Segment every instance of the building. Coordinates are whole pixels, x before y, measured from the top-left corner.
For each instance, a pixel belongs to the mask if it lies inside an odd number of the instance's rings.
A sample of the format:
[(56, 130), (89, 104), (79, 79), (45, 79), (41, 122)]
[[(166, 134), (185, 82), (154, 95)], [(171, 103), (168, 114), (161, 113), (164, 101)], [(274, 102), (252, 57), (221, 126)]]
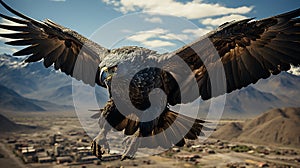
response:
[(55, 143), (54, 148), (54, 156), (60, 156), (62, 152), (64, 149), (64, 147), (62, 145)]
[(70, 157), (72, 156), (64, 156), (62, 157), (56, 157), (56, 160), (57, 164), (70, 163), (74, 160)]
[(39, 157), (38, 159), (38, 163), (49, 163), (53, 162), (53, 158), (51, 157)]
[(87, 157), (82, 157), (81, 160), (81, 162), (93, 162), (98, 160), (99, 159), (95, 156), (85, 156)]

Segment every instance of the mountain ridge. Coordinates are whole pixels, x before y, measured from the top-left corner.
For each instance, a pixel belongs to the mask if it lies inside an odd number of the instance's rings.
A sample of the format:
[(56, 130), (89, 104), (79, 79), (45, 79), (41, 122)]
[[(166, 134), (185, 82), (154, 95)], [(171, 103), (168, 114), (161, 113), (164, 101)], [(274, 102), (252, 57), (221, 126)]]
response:
[(277, 108), (267, 111), (256, 117), (248, 120), (243, 123), (239, 122), (231, 122), (219, 127), (213, 134), (212, 137), (225, 140), (242, 142), (258, 144), (267, 145), (276, 145), (296, 147), (300, 147), (300, 124), (299, 126), (300, 118), (300, 108), (288, 107), (290, 108)]
[(69, 106), (65, 106), (59, 105), (45, 101), (38, 100), (26, 98), (20, 95), (11, 89), (8, 88), (0, 84), (0, 106), (2, 110), (6, 110), (18, 112), (39, 112), (52, 111), (56, 111), (59, 109), (63, 109), (67, 110), (72, 108)]

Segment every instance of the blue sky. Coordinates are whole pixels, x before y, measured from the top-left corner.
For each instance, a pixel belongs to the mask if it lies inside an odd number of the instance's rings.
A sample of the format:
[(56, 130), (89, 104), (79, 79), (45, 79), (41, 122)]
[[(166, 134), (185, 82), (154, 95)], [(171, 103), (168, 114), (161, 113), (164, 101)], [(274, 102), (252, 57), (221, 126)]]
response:
[[(267, 0), (192, 0), (188, 1), (162, 0), (143, 1), (139, 0), (90, 0), (86, 1), (80, 0), (3, 0), (8, 4), (15, 9), (29, 16), (38, 20), (43, 20), (48, 18), (64, 26), (71, 28), (81, 34), (91, 38), (102, 45), (109, 48), (125, 45), (138, 45), (162, 51), (168, 51), (179, 47), (184, 44), (194, 40), (199, 36), (213, 29), (218, 25), (233, 19), (242, 19), (246, 17), (255, 17), (258, 19), (289, 11), (300, 7), (300, 1), (296, 0), (275, 0), (271, 1)], [(17, 50), (3, 45), (3, 39), (1, 39), (0, 52), (10, 53)], [(0, 13), (8, 14), (4, 8), (0, 7)], [(151, 12), (151, 14), (132, 14), (138, 12)], [(172, 17), (161, 16), (171, 13)], [(126, 40), (119, 37), (126, 37)], [(2, 23), (7, 21), (1, 20)]]

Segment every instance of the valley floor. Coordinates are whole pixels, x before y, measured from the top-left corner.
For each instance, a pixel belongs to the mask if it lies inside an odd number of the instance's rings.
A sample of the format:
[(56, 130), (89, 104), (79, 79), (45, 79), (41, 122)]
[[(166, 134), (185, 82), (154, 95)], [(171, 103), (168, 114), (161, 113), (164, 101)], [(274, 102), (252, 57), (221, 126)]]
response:
[[(249, 144), (213, 139), (209, 139), (202, 142), (198, 141), (190, 141), (187, 146), (180, 148), (173, 148), (158, 155), (143, 157), (137, 157), (133, 160), (119, 161), (114, 158), (118, 158), (120, 153), (117, 152), (113, 155), (107, 157), (107, 161), (100, 161), (92, 157), (89, 150), (91, 139), (84, 131), (76, 115), (72, 112), (57, 112), (53, 113), (5, 113), (3, 114), (18, 124), (36, 126), (31, 129), (1, 134), (0, 153), (0, 167), (81, 167), (137, 167), (217, 167), (262, 167), (266, 166), (273, 167), (300, 167), (300, 149), (274, 146), (263, 146), (255, 144)], [(117, 137), (111, 137), (112, 146), (121, 148), (121, 144), (114, 144), (122, 138)], [(232, 122), (228, 120), (223, 122)], [(48, 163), (40, 163), (44, 161)]]

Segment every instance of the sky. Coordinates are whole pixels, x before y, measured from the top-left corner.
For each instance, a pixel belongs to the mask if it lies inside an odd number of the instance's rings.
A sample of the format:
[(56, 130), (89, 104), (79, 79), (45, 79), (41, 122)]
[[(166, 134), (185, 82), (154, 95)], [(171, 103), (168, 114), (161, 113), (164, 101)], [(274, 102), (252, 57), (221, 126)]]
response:
[[(195, 40), (206, 33), (214, 29), (219, 25), (227, 21), (243, 19), (251, 17), (259, 19), (271, 16), (292, 10), (300, 7), (300, 0), (294, 0), (221, 0), (153, 0), (149, 1), (133, 0), (89, 0), (85, 1), (81, 0), (3, 0), (9, 5), (16, 10), (32, 18), (39, 20), (43, 20), (47, 18), (66, 27), (70, 28), (108, 48), (114, 48), (126, 45), (137, 45), (149, 48), (163, 52), (169, 52), (183, 45)], [(0, 38), (0, 53), (11, 53), (20, 48), (14, 48), (4, 45), (5, 39)], [(9, 13), (2, 7), (0, 7), (0, 12), (5, 14)], [(1, 19), (2, 24), (8, 24), (8, 21)], [(0, 30), (0, 34), (6, 31)]]

